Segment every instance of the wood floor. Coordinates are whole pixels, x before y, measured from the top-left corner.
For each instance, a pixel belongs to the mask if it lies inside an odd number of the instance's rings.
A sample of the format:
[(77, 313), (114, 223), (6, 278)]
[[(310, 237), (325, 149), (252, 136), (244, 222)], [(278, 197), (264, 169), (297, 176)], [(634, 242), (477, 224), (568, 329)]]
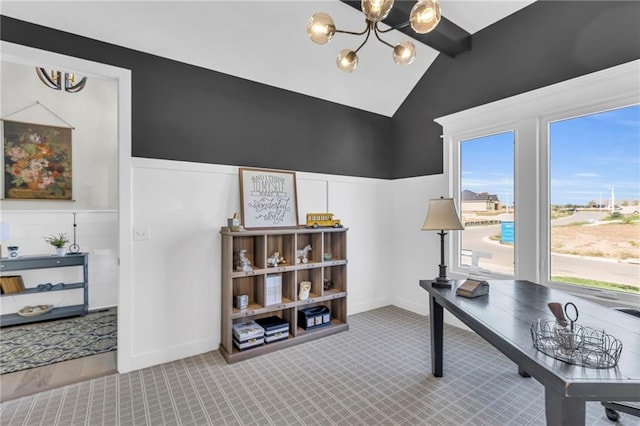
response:
[(106, 353), (80, 358), (16, 372), (0, 375), (0, 401), (5, 401), (33, 394), (58, 387), (116, 373), (117, 350)]

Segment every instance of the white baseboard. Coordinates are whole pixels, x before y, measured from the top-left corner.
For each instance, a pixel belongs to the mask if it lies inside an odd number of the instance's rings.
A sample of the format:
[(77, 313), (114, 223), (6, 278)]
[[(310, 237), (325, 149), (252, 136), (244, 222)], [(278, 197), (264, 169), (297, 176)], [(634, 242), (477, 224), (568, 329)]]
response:
[(425, 296), (424, 303), (416, 303), (415, 301), (402, 298), (394, 298), (393, 305), (409, 311), (421, 315), (428, 315), (429, 311), (428, 306), (428, 300)]
[[(393, 305), (412, 312), (421, 315), (429, 315), (428, 298), (424, 304), (416, 303), (413, 301), (400, 298), (395, 298)], [(444, 319), (443, 317), (445, 323), (468, 331), (472, 331), (468, 327), (445, 309), (444, 312)]]
[(389, 299), (385, 298), (378, 299), (372, 300), (365, 302), (357, 303), (348, 305), (348, 315), (351, 315), (383, 307), (389, 305), (390, 303)]
[(220, 340), (220, 335), (215, 337), (182, 345), (162, 348), (155, 351), (151, 351), (140, 354), (132, 354), (129, 358), (129, 370), (123, 372), (118, 364), (118, 373), (124, 373), (178, 360), (218, 349)]

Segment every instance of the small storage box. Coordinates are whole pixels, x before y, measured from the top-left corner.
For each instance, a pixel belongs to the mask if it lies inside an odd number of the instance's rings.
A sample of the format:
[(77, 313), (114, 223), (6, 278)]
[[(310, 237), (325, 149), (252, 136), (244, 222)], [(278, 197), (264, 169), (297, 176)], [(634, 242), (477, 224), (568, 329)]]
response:
[(251, 339), (260, 338), (264, 337), (264, 329), (254, 321), (248, 321), (246, 322), (233, 324), (233, 335), (234, 339), (241, 343)]
[(331, 323), (330, 313), (330, 309), (326, 306), (321, 305), (313, 307), (304, 309), (298, 311), (298, 322), (301, 327), (306, 330), (328, 325)]
[(254, 321), (249, 321), (241, 323), (237, 323), (233, 325), (233, 343), (241, 350), (261, 345), (264, 343), (264, 329)]
[(289, 334), (289, 326), (288, 322), (284, 320), (277, 316), (272, 316), (270, 317), (262, 318), (255, 321), (264, 328), (264, 335), (265, 343), (271, 343), (276, 341), (283, 340), (287, 339)]
[(240, 295), (236, 295), (235, 298), (235, 302), (234, 306), (238, 309), (241, 310), (246, 310), (248, 306), (248, 295), (244, 294)]
[(233, 341), (234, 345), (239, 349), (242, 350), (258, 346), (261, 346), (264, 342), (264, 338), (262, 337), (259, 337), (255, 338), (249, 339), (243, 342), (240, 342), (234, 338)]

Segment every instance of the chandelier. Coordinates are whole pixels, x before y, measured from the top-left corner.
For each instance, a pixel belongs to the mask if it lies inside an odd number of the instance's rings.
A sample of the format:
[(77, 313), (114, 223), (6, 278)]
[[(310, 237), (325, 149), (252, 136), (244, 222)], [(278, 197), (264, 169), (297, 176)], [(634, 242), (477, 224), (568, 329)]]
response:
[[(55, 90), (61, 90), (64, 88), (65, 92), (74, 93), (81, 91), (86, 86), (87, 77), (83, 77), (79, 82), (75, 83), (75, 75), (72, 73), (65, 73), (56, 70), (52, 70), (48, 74), (45, 68), (40, 67), (36, 67), (36, 73), (41, 81), (47, 86)], [(64, 86), (63, 83), (63, 78), (64, 80)]]
[(366, 29), (361, 32), (346, 31), (337, 29), (331, 16), (323, 12), (319, 12), (312, 15), (307, 24), (307, 33), (313, 42), (322, 45), (328, 43), (336, 33), (342, 33), (354, 35), (365, 35), (365, 39), (355, 50), (343, 49), (337, 57), (337, 67), (344, 72), (351, 72), (357, 68), (358, 62), (357, 52), (367, 43), (372, 32), (379, 41), (393, 49), (392, 56), (397, 65), (408, 65), (415, 59), (415, 45), (409, 40), (402, 41), (394, 46), (381, 38), (380, 34), (406, 27), (410, 25), (416, 33), (425, 34), (434, 29), (440, 21), (441, 15), (438, 0), (420, 0), (412, 7), (408, 21), (383, 30), (379, 28), (378, 23), (386, 18), (394, 5), (394, 0), (361, 0), (361, 12), (365, 15)]

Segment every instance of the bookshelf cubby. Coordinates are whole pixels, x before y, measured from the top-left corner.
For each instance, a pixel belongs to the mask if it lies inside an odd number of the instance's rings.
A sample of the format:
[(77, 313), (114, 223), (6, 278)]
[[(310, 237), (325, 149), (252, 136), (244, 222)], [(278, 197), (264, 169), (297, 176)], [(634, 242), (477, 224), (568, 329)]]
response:
[[(304, 342), (348, 330), (347, 313), (347, 228), (314, 228), (299, 227), (233, 232), (224, 226), (220, 231), (222, 238), (222, 307), (220, 352), (229, 364)], [(234, 346), (232, 328), (234, 324), (275, 315), (289, 323), (289, 337), (285, 339), (242, 350)], [(298, 325), (298, 310), (320, 305), (330, 308), (331, 316), (330, 325), (311, 330), (305, 330)], [(267, 304), (267, 276), (280, 275), (282, 296), (279, 303)], [(299, 300), (299, 285), (300, 281), (311, 281), (310, 297), (304, 300)], [(242, 270), (238, 265), (239, 250), (246, 250), (245, 256), (249, 259), (251, 270)], [(267, 259), (277, 251), (287, 262), (268, 267)], [(247, 295), (248, 305), (246, 309), (238, 309), (234, 304), (235, 296)], [(296, 262), (296, 252), (311, 245), (305, 262)], [(325, 284), (328, 279), (331, 285)]]

